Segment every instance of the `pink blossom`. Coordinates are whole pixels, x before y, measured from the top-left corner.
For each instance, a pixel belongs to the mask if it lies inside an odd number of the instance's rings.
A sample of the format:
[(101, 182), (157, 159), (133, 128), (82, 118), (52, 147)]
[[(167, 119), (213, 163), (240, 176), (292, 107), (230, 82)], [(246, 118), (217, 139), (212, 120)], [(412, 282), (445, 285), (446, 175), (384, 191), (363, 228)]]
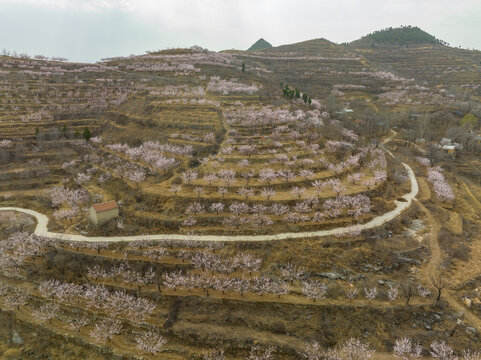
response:
[(393, 350), (393, 354), (394, 356), (403, 360), (412, 360), (417, 359), (421, 357), (422, 347), (418, 344), (412, 343), (411, 339), (407, 338), (400, 338), (396, 340)]
[(454, 353), (453, 349), (443, 341), (434, 341), (431, 345), (431, 349), (430, 353), (432, 357), (438, 360), (456, 360), (457, 358)]
[(234, 81), (222, 80), (218, 77), (213, 76), (207, 86), (207, 91), (221, 93), (225, 95), (231, 93), (243, 93), (252, 94), (258, 91), (258, 86), (254, 85), (248, 85), (240, 83)]
[(268, 200), (275, 195), (275, 191), (271, 188), (263, 188), (261, 192), (261, 196), (265, 197)]
[(212, 211), (214, 211), (218, 214), (224, 210), (224, 203), (218, 202), (219, 203), (215, 203), (211, 204), (210, 209)]
[(435, 168), (428, 168), (428, 176), (427, 180), (432, 184), (436, 194), (440, 200), (448, 202), (452, 202), (455, 198), (454, 193), (451, 186), (447, 182), (444, 176), (440, 170)]
[(155, 330), (150, 330), (142, 333), (137, 335), (135, 339), (137, 343), (137, 347), (139, 350), (153, 354), (160, 352), (163, 347), (168, 341), (161, 335), (159, 331)]
[(328, 289), (327, 285), (318, 281), (303, 281), (302, 286), (302, 290), (303, 294), (314, 301), (317, 299), (323, 299), (326, 297)]

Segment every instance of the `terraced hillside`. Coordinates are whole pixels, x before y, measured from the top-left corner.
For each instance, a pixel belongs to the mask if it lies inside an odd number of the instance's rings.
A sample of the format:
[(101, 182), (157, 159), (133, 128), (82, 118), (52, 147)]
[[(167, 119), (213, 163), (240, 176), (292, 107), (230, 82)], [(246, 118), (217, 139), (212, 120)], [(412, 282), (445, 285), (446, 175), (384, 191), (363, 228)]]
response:
[(319, 97), (329, 95), (331, 91), (337, 89), (358, 92), (375, 92), (381, 86), (386, 85), (382, 75), (377, 73), (365, 59), (347, 48), (322, 39), (316, 39), (299, 43), (270, 48), (248, 53), (234, 53), (237, 57), (247, 64), (247, 68), (257, 71), (259, 75), (265, 73), (265, 77), (270, 76), (279, 82), (296, 87), (301, 91)]
[[(361, 337), (379, 351), (391, 352), (392, 342), (401, 331), (428, 347), (433, 338), (443, 338), (457, 328), (449, 342), (460, 347), (476, 347), (477, 335), (467, 335), (464, 325), (456, 325), (457, 315), (446, 304), (437, 302), (423, 276), (427, 264), (423, 264), (427, 251), (428, 227), (407, 237), (404, 233), (405, 226), (419, 210), (415, 211), (380, 232), (369, 233), (355, 239), (337, 238), (312, 241), (285, 241), (268, 244), (198, 244), (193, 236), (190, 242), (139, 243), (121, 244), (96, 243), (84, 244), (43, 240), (25, 233), (12, 234), (2, 244), (2, 253), (15, 263), (2, 267), (2, 294), (3, 322), (9, 326), (25, 344), (21, 353), (25, 355), (35, 346), (35, 354), (69, 354), (70, 358), (101, 358), (139, 356), (146, 358), (200, 358), (212, 348), (223, 349), (228, 358), (237, 359), (246, 358), (254, 345), (262, 349), (272, 348), (278, 359), (298, 359), (307, 342), (316, 341), (323, 347), (333, 346), (351, 337)], [(6, 234), (15, 230), (21, 220), (13, 214), (3, 213)], [(426, 226), (430, 221), (422, 213), (416, 215)], [(38, 338), (29, 337), (30, 329), (35, 329)]]
[[(481, 81), (481, 51), (460, 49), (448, 46), (436, 41), (429, 41), (429, 37), (423, 37), (419, 35), (422, 31), (413, 27), (412, 32), (405, 35), (405, 43), (382, 41), (374, 35), (365, 37), (349, 44), (349, 48), (356, 53), (382, 68), (396, 73), (408, 79), (413, 79), (420, 84), (439, 87), (459, 87), (472, 90), (479, 96), (481, 92), (479, 85)], [(386, 37), (390, 34), (394, 35), (402, 32), (404, 28), (385, 31)]]
[[(114, 59), (87, 69), (75, 68), (75, 64), (56, 64), (56, 72), (41, 62), (29, 60), (8, 60), (10, 78), (4, 89), (7, 101), (4, 106), (5, 119), (0, 130), (6, 158), (3, 164), (5, 205), (14, 204), (36, 209), (54, 219), (50, 226), (56, 230), (111, 234), (128, 234), (190, 232), (206, 234), (251, 233), (255, 234), (315, 230), (369, 221), (374, 215), (393, 209), (393, 202), (409, 187), (393, 187), (392, 180), (404, 170), (399, 163), (387, 161), (383, 151), (370, 146), (337, 120), (331, 120), (317, 99), (311, 104), (282, 98), (275, 79), (264, 78), (255, 70), (240, 71), (238, 55), (212, 53), (195, 49), (165, 52), (124, 59)], [(115, 222), (101, 228), (90, 227), (84, 211), (93, 203), (112, 199), (121, 201), (121, 217)], [(14, 84), (29, 75), (35, 85), (20, 89)], [(54, 84), (47, 93), (42, 86), (52, 80)], [(61, 98), (59, 110), (52, 105), (55, 98)], [(92, 135), (91, 139), (82, 138), (86, 128)], [(341, 52), (329, 54), (338, 58)]]
[[(464, 349), (480, 350), (481, 336), (479, 264), (479, 185), (463, 182), (454, 167), (422, 143), (410, 146), (409, 134), (417, 129), (416, 117), (402, 115), (407, 108), (419, 111), (426, 131), (442, 131), (442, 125), (427, 121), (427, 113), (461, 111), (445, 89), (459, 84), (460, 78), (441, 75), (442, 84), (407, 75), (428, 66), (427, 55), (417, 57), (421, 47), (389, 50), (341, 45), (320, 39), (250, 52), (235, 51), (211, 52), (197, 47), (108, 59), (94, 65), (2, 57), (0, 64), (0, 207), (23, 207), (47, 214), (51, 231), (89, 236), (133, 236), (149, 234), (183, 234), (190, 238), (185, 241), (106, 241), (78, 242), (34, 236), (35, 220), (22, 213), (0, 210), (0, 354), (1, 358), (136, 359), (320, 359), (328, 348), (331, 358), (347, 359), (353, 350), (362, 358), (389, 358), (401, 335), (421, 345), (410, 349), (408, 358), (428, 357), (433, 348), (461, 355)], [(346, 226), (352, 230), (342, 235), (270, 241), (199, 241), (198, 235), (261, 235), (331, 229)], [(362, 233), (356, 226), (392, 210), (412, 187), (402, 161), (412, 166), (421, 191), (406, 212), (388, 222)], [(91, 204), (116, 199), (120, 216), (98, 227), (89, 223), (86, 215)], [(460, 51), (440, 45), (431, 45), (440, 55), (438, 65)], [(405, 50), (414, 51), (407, 59), (398, 56)], [(389, 63), (390, 56), (399, 59), (399, 65)]]

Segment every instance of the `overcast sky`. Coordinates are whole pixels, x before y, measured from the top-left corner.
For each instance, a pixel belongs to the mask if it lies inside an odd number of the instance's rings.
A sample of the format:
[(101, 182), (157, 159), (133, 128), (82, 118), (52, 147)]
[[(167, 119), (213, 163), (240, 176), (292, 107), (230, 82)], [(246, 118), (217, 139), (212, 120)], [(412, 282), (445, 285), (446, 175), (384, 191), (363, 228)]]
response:
[(214, 50), (231, 49), (246, 49), (261, 36), (275, 46), (321, 37), (338, 43), (354, 40), (375, 30), (403, 25), (418, 26), (440, 39), (447, 41), (453, 46), (481, 49), (481, 0), (309, 0), (297, 1), (275, 0), (48, 0), (0, 0), (0, 49), (27, 53), (31, 55), (62, 56), (74, 61), (93, 62), (105, 57), (143, 53), (147, 50), (163, 49), (169, 47), (187, 47), (198, 45)]

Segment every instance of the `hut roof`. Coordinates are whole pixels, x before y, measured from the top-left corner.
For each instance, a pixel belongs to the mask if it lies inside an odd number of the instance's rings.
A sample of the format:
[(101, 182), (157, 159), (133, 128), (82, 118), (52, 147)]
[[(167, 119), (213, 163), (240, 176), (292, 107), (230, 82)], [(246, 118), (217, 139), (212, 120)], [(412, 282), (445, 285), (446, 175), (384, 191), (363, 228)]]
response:
[(116, 209), (118, 206), (116, 202), (116, 201), (113, 200), (102, 203), (92, 205), (93, 208), (97, 213), (100, 212)]

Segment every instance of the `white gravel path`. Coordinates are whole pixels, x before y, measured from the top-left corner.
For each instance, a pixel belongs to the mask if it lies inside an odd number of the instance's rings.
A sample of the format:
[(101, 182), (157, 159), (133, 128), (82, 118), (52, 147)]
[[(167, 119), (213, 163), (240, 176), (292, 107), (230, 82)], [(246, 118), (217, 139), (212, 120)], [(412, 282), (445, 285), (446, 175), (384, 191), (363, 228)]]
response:
[[(393, 201), (396, 205), (395, 209), (376, 217), (364, 224), (310, 232), (288, 233), (282, 233), (271, 235), (237, 235), (233, 236), (215, 235), (203, 235), (195, 236), (195, 240), (208, 242), (209, 241), (227, 242), (236, 241), (263, 241), (284, 240), (300, 238), (307, 238), (331, 236), (344, 234), (354, 230), (366, 230), (378, 227), (394, 219), (408, 209), (419, 190), (417, 181), (413, 171), (409, 165), (403, 163), (409, 177), (411, 184), (411, 191), (402, 197), (405, 201)], [(193, 236), (178, 234), (167, 234), (147, 235), (125, 236), (99, 237), (90, 237), (74, 234), (67, 234), (52, 232), (48, 231), (47, 225), (49, 220), (47, 216), (38, 212), (33, 210), (14, 207), (0, 207), (0, 211), (15, 211), (24, 213), (35, 217), (37, 221), (37, 225), (35, 231), (36, 235), (49, 238), (80, 242), (115, 242), (145, 240), (191, 240)], [(388, 151), (391, 156), (393, 155)]]

